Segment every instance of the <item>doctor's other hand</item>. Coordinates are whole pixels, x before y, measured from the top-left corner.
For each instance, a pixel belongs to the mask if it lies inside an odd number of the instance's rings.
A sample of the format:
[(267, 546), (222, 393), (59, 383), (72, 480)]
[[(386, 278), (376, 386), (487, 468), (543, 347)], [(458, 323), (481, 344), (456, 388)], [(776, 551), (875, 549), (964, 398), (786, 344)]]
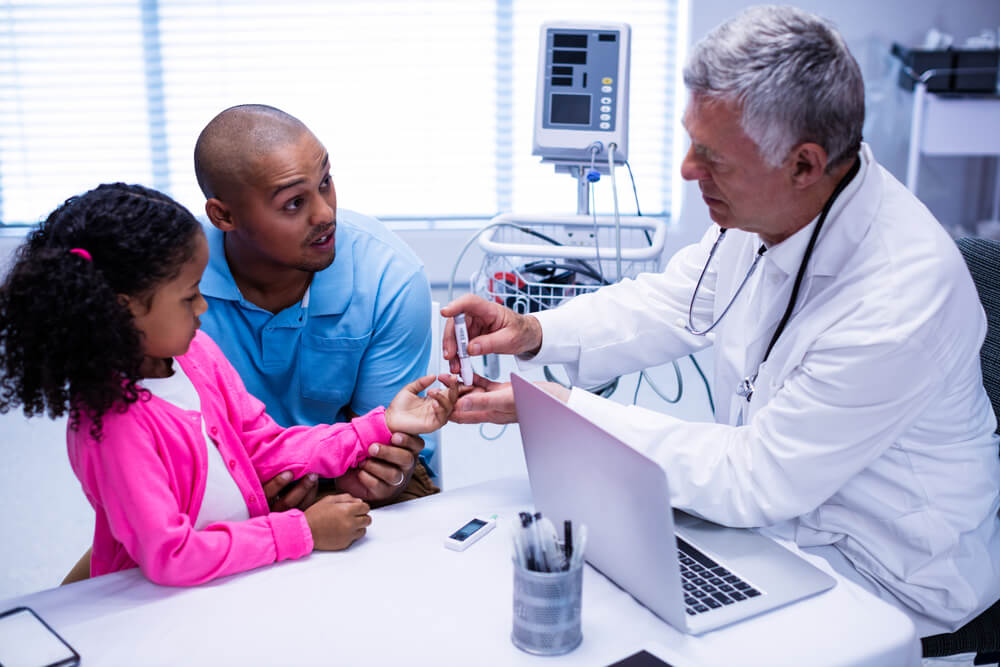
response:
[(311, 532), (316, 550), (340, 550), (345, 549), (365, 534), (367, 526), (370, 525), (369, 506), (363, 501), (345, 493), (334, 495), (324, 496), (305, 511), (305, 516)]
[[(518, 422), (511, 383), (498, 383), (475, 374), (472, 387), (459, 387), (460, 396), (451, 415), (451, 421), (464, 424), (485, 423), (505, 424)], [(557, 383), (549, 382), (538, 382), (537, 385), (564, 402), (568, 401), (570, 390)]]
[[(385, 411), (386, 425), (390, 431), (415, 434), (430, 433), (437, 430), (446, 424), (458, 397), (458, 380), (450, 375), (443, 374), (439, 376), (430, 375), (418, 379), (405, 386), (395, 397)], [(428, 389), (436, 380), (440, 380), (446, 389)], [(428, 388), (425, 398), (418, 394)]]
[(519, 355), (524, 354), (533, 355), (537, 353), (542, 343), (542, 329), (537, 319), (529, 315), (521, 315), (501, 305), (472, 294), (467, 294), (453, 301), (441, 309), (441, 315), (447, 318), (442, 342), (444, 358), (449, 361), (450, 369), (454, 374), (460, 372), (453, 317), (464, 312), (469, 336), (468, 353), (472, 356), (494, 353)]

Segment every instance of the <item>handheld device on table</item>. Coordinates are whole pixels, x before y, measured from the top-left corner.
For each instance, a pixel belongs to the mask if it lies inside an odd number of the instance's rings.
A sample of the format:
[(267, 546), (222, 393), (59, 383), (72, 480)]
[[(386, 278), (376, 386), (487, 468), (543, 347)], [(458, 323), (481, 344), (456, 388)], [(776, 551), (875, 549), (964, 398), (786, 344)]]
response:
[(491, 531), (495, 526), (495, 517), (483, 518), (476, 517), (472, 519), (445, 539), (444, 544), (447, 548), (458, 551), (463, 551)]

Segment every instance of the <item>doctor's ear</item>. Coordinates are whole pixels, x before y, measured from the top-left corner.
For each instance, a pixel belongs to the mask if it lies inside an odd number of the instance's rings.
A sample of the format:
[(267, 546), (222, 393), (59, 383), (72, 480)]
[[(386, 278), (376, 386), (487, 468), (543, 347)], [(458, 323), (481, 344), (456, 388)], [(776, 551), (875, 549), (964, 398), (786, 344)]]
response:
[(789, 156), (791, 170), (791, 179), (796, 188), (803, 189), (809, 187), (821, 179), (825, 172), (828, 161), (828, 156), (824, 148), (815, 143), (805, 142), (793, 148)]

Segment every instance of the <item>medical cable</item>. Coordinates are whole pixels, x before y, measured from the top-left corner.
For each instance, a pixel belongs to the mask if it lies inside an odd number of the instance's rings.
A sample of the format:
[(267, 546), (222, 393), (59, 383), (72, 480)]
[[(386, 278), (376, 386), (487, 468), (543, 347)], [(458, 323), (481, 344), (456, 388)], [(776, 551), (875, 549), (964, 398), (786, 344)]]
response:
[(671, 404), (675, 404), (679, 402), (683, 394), (683, 383), (682, 376), (679, 365), (675, 359), (671, 363), (674, 370), (677, 383), (677, 395), (672, 399), (666, 397), (660, 390), (652, 380), (646, 370), (640, 371), (632, 401), (633, 405), (637, 404), (638, 394), (644, 377), (647, 383), (657, 396), (667, 403)]
[[(635, 179), (628, 160), (624, 160), (624, 163), (628, 171), (633, 191), (635, 201), (636, 215), (638, 217), (643, 217), (640, 208)], [(644, 229), (643, 232), (648, 243), (652, 246), (652, 239), (649, 233), (648, 229)]]
[(710, 384), (705, 374), (698, 363), (693, 354), (688, 356), (702, 380), (706, 389), (708, 399), (711, 411), (714, 416), (715, 410)]
[(593, 227), (593, 234), (596, 259), (601, 278), (604, 284), (608, 284), (603, 273), (603, 265), (600, 254), (599, 231), (596, 209), (596, 203), (595, 188), (590, 186), (591, 204), (591, 208)]
[(622, 258), (621, 241), (621, 224), (614, 159), (614, 153), (617, 146), (613, 143), (608, 144), (608, 164), (613, 196), (613, 206), (616, 237), (616, 260), (617, 280), (619, 283), (622, 279), (622, 271), (621, 262)]
[[(589, 392), (604, 398), (609, 398), (614, 394), (617, 388), (621, 376), (617, 376), (603, 384), (593, 387), (584, 389)], [(572, 389), (572, 385), (562, 381), (555, 377), (549, 366), (545, 365), (543, 368), (543, 374), (546, 380), (560, 385), (568, 389)]]
[[(628, 171), (633, 191), (635, 202), (636, 214), (639, 218), (642, 214), (639, 206), (639, 202), (636, 185), (634, 176), (629, 163), (626, 159), (624, 163)], [(647, 237), (651, 245), (651, 240), (648, 236), (648, 231), (646, 231)]]

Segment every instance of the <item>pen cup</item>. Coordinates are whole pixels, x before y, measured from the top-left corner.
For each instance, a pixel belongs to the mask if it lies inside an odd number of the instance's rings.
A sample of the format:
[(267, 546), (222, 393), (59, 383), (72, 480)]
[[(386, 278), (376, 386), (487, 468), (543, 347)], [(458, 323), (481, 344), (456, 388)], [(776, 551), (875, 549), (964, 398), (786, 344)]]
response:
[(514, 559), (513, 619), (512, 641), (520, 650), (537, 655), (558, 655), (570, 652), (582, 642), (581, 615), (583, 560), (579, 560), (574, 567), (565, 571), (541, 572), (525, 569)]

